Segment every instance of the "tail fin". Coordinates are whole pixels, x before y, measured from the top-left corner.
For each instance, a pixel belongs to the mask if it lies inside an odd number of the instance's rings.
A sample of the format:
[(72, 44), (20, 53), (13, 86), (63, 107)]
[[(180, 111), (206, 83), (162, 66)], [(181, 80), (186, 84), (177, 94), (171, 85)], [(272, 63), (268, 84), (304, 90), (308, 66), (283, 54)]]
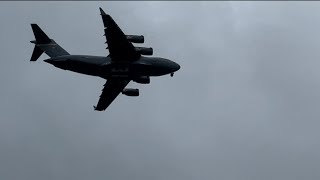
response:
[(31, 61), (35, 61), (41, 56), (44, 51), (48, 56), (53, 57), (65, 55), (69, 55), (69, 53), (60, 46), (52, 39), (49, 38), (41, 29), (37, 24), (31, 24), (32, 29), (36, 40), (30, 42), (35, 44), (35, 45), (32, 56), (30, 60)]

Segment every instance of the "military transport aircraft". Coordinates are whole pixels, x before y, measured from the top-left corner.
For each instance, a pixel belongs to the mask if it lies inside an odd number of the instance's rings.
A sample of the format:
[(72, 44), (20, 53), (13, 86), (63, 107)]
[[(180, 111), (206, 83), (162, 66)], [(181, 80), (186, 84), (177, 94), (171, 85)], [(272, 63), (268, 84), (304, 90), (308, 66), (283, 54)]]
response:
[(93, 108), (98, 111), (104, 111), (114, 100), (120, 93), (129, 96), (139, 96), (139, 89), (125, 88), (131, 80), (138, 83), (145, 84), (150, 84), (150, 76), (160, 76), (169, 74), (173, 77), (174, 72), (180, 69), (180, 66), (176, 63), (168, 59), (156, 57), (145, 57), (153, 54), (153, 48), (136, 47), (131, 43), (144, 43), (144, 36), (140, 35), (125, 35), (115, 22), (110, 15), (106, 14), (100, 7), (100, 12), (102, 17), (106, 39), (106, 44), (108, 44), (109, 54), (108, 56), (72, 55), (71, 55), (43, 32), (37, 24), (31, 24), (32, 29), (36, 40), (30, 42), (35, 44), (32, 56), (30, 61), (36, 61), (44, 52), (51, 58), (44, 60), (44, 61), (62, 69), (84, 74), (101, 77), (107, 80), (102, 91), (102, 93), (98, 102), (98, 104)]

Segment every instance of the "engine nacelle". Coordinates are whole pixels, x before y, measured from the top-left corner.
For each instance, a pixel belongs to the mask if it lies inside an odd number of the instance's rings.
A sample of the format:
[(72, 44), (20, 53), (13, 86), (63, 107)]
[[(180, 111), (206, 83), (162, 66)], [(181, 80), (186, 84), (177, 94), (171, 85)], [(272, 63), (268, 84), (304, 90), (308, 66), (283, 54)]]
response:
[(150, 77), (148, 76), (143, 76), (135, 78), (134, 77), (133, 81), (141, 84), (149, 84), (150, 82)]
[(126, 35), (127, 40), (131, 41), (129, 42), (138, 43), (144, 43), (144, 36), (140, 35)]
[(139, 89), (137, 89), (125, 88), (124, 90), (123, 88), (122, 94), (129, 96), (139, 96)]
[(135, 50), (141, 54), (144, 55), (153, 55), (153, 50), (150, 46), (150, 48), (142, 47), (135, 47)]

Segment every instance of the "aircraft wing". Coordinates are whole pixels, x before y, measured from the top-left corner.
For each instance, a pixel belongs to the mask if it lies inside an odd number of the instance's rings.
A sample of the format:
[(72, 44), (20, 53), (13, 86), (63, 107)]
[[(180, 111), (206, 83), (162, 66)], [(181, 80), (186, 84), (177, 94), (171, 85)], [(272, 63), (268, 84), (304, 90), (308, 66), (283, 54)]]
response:
[(129, 80), (119, 79), (114, 79), (110, 78), (105, 84), (99, 99), (97, 106), (94, 106), (95, 110), (100, 111), (104, 111), (114, 100), (122, 91), (130, 81)]
[(108, 45), (107, 49), (109, 49), (110, 56), (113, 61), (133, 61), (138, 59), (141, 55), (141, 54), (136, 51), (134, 45), (128, 40), (127, 40), (126, 36), (118, 26), (115, 22), (110, 15), (106, 14), (100, 7), (100, 11), (102, 18), (104, 26), (104, 30), (106, 38), (106, 42)]

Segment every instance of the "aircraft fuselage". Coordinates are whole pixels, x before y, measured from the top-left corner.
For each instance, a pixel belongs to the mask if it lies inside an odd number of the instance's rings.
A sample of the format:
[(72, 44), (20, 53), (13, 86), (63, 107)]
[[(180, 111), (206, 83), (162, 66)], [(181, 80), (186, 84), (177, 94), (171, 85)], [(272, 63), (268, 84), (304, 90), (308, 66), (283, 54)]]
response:
[(65, 55), (44, 60), (44, 61), (62, 69), (84, 74), (88, 75), (97, 76), (106, 79), (113, 77), (117, 77), (124, 78), (133, 79), (137, 77), (148, 76), (160, 76), (168, 74), (172, 74), (176, 71), (180, 69), (180, 66), (176, 63), (170, 60), (162, 58), (156, 57), (149, 57), (141, 56), (138, 60), (131, 62), (112, 62), (110, 57), (97, 56), (81, 55)]

